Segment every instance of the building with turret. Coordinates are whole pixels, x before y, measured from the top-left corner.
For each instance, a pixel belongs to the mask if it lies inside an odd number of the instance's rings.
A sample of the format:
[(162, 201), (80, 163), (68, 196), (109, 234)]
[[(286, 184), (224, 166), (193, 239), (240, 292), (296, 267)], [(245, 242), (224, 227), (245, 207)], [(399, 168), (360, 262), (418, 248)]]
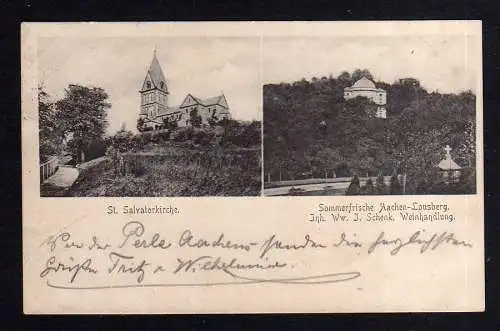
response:
[(174, 107), (169, 106), (169, 91), (164, 73), (158, 60), (155, 51), (152, 61), (139, 91), (140, 97), (140, 112), (139, 117), (142, 121), (144, 130), (155, 130), (164, 128), (165, 122), (175, 122), (178, 127), (193, 125), (192, 120), (194, 116), (199, 117), (202, 125), (207, 125), (212, 121), (217, 122), (223, 119), (230, 119), (231, 115), (227, 101), (223, 93), (221, 95), (204, 99), (196, 97), (188, 93), (181, 105)]
[(359, 96), (368, 98), (377, 105), (375, 116), (379, 118), (387, 118), (386, 106), (387, 102), (387, 95), (386, 91), (382, 89), (376, 88), (375, 84), (369, 79), (364, 77), (359, 80), (355, 82), (352, 86), (344, 89), (344, 98), (346, 100), (355, 98)]

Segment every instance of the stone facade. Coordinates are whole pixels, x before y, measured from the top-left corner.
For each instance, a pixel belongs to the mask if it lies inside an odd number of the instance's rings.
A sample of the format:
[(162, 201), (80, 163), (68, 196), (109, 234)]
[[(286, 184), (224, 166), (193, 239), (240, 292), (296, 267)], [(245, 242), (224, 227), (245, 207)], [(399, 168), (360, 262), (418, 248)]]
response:
[(360, 96), (365, 97), (369, 99), (377, 105), (377, 110), (375, 116), (379, 118), (387, 118), (386, 108), (387, 98), (387, 94), (385, 90), (376, 88), (375, 84), (369, 79), (365, 77), (363, 77), (351, 86), (344, 89), (344, 99), (348, 100)]

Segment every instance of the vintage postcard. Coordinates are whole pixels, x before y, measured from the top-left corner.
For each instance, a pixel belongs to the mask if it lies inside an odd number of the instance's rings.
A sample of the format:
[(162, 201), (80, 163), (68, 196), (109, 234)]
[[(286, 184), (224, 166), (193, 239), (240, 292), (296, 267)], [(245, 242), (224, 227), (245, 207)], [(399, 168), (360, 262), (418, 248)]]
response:
[(433, 312), (484, 311), (484, 267), (482, 55), (482, 26), (480, 21), (387, 21), (377, 22), (23, 23), (22, 30), (23, 280), (25, 314), (242, 313)]

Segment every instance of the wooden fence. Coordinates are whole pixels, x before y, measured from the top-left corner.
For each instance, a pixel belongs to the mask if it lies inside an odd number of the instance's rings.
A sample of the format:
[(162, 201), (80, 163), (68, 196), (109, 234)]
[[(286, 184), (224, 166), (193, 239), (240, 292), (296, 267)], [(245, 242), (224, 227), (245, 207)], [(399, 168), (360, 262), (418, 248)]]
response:
[(40, 167), (40, 182), (43, 182), (51, 176), (56, 172), (59, 166), (59, 159), (56, 155), (47, 161), (41, 164)]

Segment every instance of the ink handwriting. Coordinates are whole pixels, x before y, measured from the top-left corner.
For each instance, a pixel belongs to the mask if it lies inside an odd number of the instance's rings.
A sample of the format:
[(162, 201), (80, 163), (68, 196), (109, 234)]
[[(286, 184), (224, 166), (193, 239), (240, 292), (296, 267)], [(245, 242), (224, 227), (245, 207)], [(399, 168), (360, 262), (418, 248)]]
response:
[[(384, 230), (373, 236), (343, 232), (329, 235), (307, 234), (293, 238), (283, 236), (277, 233), (259, 237), (246, 235), (243, 240), (222, 232), (206, 236), (189, 228), (178, 232), (151, 231), (140, 221), (130, 221), (123, 225), (119, 234), (106, 238), (114, 238), (115, 242), (101, 239), (96, 233), (86, 237), (84, 233), (67, 230), (49, 237), (40, 245), (48, 247), (49, 257), (41, 267), (40, 278), (46, 279), (48, 287), (64, 289), (95, 289), (140, 287), (244, 285), (262, 283), (289, 284), (323, 284), (353, 281), (362, 276), (359, 270), (345, 270), (341, 260), (332, 265), (325, 261), (333, 255), (328, 251), (341, 250), (346, 254), (352, 251), (356, 255), (386, 254), (392, 256), (416, 249), (422, 255), (446, 246), (452, 249), (471, 249), (474, 245), (466, 240), (458, 239), (453, 232), (430, 233), (423, 229), (414, 232), (408, 236), (392, 236)], [(363, 271), (364, 276), (369, 277), (369, 271)], [(320, 259), (317, 254), (326, 254)]]

